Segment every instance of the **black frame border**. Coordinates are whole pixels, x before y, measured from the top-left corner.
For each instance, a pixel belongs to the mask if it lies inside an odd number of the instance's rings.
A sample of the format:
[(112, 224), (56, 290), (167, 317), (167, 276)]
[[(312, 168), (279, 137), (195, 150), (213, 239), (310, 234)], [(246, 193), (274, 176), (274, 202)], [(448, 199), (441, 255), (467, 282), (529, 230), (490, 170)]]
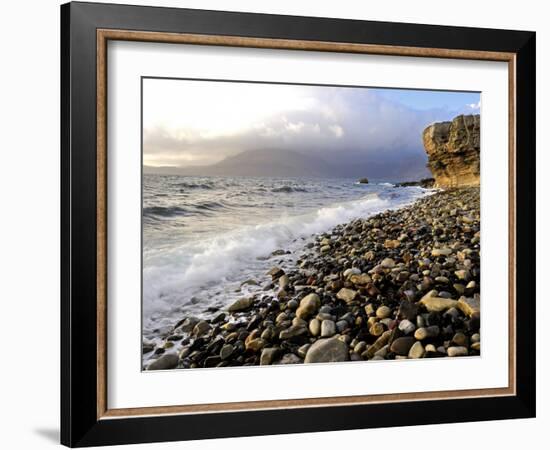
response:
[[(535, 141), (536, 65), (535, 56), (536, 36), (533, 32), (275, 15), (72, 2), (61, 6), (61, 387), (61, 444), (73, 447), (321, 431), (534, 417), (536, 409), (535, 346)], [(516, 395), (510, 396), (286, 409), (103, 419), (97, 419), (97, 305), (96, 146), (96, 29), (112, 29), (268, 38), (503, 52), (516, 53), (516, 351)]]

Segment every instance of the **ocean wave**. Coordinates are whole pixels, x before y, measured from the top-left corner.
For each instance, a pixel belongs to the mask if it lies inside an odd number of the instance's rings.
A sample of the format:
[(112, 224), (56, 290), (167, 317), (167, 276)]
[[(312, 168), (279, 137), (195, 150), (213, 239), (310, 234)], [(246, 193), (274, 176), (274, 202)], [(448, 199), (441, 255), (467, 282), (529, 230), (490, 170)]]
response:
[(215, 188), (214, 183), (210, 182), (200, 183), (182, 182), (178, 182), (180, 183), (175, 184), (175, 186), (186, 189), (205, 189), (210, 190)]
[(301, 187), (283, 186), (279, 186), (281, 187), (276, 187), (271, 189), (271, 192), (280, 193), (304, 192), (308, 192), (306, 188)]
[(174, 206), (170, 207), (154, 206), (149, 207), (143, 207), (143, 215), (147, 217), (152, 216), (171, 217), (176, 216), (185, 215), (189, 213), (189, 211), (181, 207)]
[[(149, 314), (154, 311), (167, 310), (176, 305), (187, 302), (194, 297), (201, 296), (201, 308), (207, 307), (212, 295), (209, 289), (219, 290), (220, 286), (229, 279), (240, 279), (247, 271), (254, 270), (254, 264), (262, 264), (256, 260), (270, 255), (273, 251), (281, 248), (290, 249), (310, 236), (327, 231), (337, 225), (361, 217), (366, 217), (384, 210), (391, 206), (391, 202), (373, 193), (358, 200), (321, 208), (310, 213), (297, 216), (284, 216), (272, 222), (249, 226), (201, 241), (194, 241), (164, 253), (157, 259), (148, 259), (144, 265), (144, 313)], [(263, 267), (256, 272), (266, 271)]]

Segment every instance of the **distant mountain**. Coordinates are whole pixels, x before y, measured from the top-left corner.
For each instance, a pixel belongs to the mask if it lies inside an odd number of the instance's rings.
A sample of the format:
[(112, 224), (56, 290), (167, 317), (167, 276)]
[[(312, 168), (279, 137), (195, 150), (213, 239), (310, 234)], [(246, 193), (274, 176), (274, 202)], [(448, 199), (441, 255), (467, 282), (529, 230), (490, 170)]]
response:
[(336, 173), (335, 168), (325, 161), (316, 156), (312, 157), (294, 151), (278, 149), (250, 150), (228, 157), (221, 161), (211, 165), (182, 168), (178, 167), (158, 167), (144, 166), (144, 173), (151, 173), (172, 175), (226, 176), (281, 177), (336, 177), (342, 174)]
[(295, 151), (279, 149), (265, 149), (263, 150), (250, 150), (228, 157), (217, 163), (210, 165), (186, 167), (167, 166), (159, 167), (144, 166), (144, 173), (149, 174), (210, 176), (295, 177), (316, 177), (329, 178), (333, 177), (362, 178), (366, 177), (373, 180), (400, 181), (418, 180), (431, 176), (426, 167), (427, 158), (422, 152), (420, 156), (412, 155), (390, 158), (386, 157), (382, 152), (366, 157), (362, 152), (349, 150), (343, 155), (333, 154), (328, 161), (317, 155), (306, 155)]

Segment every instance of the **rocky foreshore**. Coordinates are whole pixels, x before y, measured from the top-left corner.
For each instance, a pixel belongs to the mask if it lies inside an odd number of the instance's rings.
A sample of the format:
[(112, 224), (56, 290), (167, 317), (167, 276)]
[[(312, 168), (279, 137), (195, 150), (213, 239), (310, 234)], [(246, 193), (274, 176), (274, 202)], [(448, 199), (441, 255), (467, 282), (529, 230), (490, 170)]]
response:
[(209, 320), (183, 316), (170, 332), (163, 334), (161, 343), (143, 342), (144, 370), (354, 361), (411, 359), (441, 357), (472, 356), (480, 354), (480, 235), (479, 188), (462, 188), (442, 191), (421, 199), (410, 206), (338, 226), (307, 244), (298, 258), (296, 267), (284, 269), (275, 264), (263, 280), (252, 280), (265, 286), (255, 294), (238, 300), (224, 311), (218, 311)]

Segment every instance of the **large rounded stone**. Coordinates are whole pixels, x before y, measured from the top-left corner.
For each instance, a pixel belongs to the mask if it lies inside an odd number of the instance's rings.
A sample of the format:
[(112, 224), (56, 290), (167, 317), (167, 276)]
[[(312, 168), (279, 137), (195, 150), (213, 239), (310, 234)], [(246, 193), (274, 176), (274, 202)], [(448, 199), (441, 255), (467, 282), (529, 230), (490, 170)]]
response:
[(178, 354), (170, 353), (169, 354), (165, 354), (147, 366), (147, 370), (166, 370), (176, 368), (179, 360)]
[(247, 298), (243, 298), (239, 299), (227, 308), (229, 312), (233, 312), (242, 311), (247, 309), (253, 305), (254, 299), (251, 297)]
[(306, 296), (300, 301), (300, 305), (296, 311), (296, 316), (300, 318), (305, 319), (312, 315), (319, 309), (320, 305), (320, 297), (316, 294), (313, 293)]
[(306, 354), (305, 363), (341, 362), (350, 360), (349, 359), (348, 345), (342, 341), (336, 338), (331, 338), (327, 339), (320, 339), (313, 343)]

